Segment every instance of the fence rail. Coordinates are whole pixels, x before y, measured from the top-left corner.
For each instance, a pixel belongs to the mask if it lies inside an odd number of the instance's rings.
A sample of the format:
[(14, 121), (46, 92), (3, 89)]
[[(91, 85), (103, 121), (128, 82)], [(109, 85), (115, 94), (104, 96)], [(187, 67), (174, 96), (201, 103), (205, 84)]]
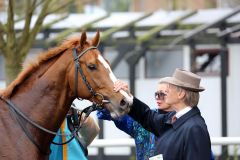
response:
[[(126, 138), (124, 139), (96, 139), (91, 143), (90, 147), (96, 148), (107, 147), (130, 147), (135, 146), (135, 144), (134, 139), (130, 138)], [(240, 137), (211, 137), (211, 144), (214, 145), (240, 145)]]

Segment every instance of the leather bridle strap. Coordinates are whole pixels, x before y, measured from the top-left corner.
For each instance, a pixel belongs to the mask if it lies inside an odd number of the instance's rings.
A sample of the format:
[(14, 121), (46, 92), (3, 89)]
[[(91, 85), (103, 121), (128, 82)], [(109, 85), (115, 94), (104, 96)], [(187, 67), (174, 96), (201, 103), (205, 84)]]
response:
[(7, 103), (10, 109), (16, 111), (14, 112), (18, 114), (17, 115), (22, 117), (23, 118), (31, 124), (37, 128), (45, 132), (53, 135), (64, 136), (71, 136), (71, 134), (60, 134), (56, 132), (51, 131), (41, 126), (32, 120), (30, 119), (21, 111), (9, 100), (4, 99), (0, 96), (1, 99)]
[[(49, 134), (55, 135), (58, 136), (70, 136), (71, 138), (65, 142), (61, 143), (57, 143), (53, 142), (52, 143), (56, 145), (63, 145), (68, 143), (73, 140), (73, 138), (77, 136), (77, 134), (81, 128), (83, 123), (90, 114), (91, 112), (101, 108), (101, 106), (94, 104), (86, 108), (81, 112), (80, 116), (80, 120), (81, 120), (82, 114), (85, 113), (86, 115), (84, 118), (83, 122), (78, 124), (80, 125), (76, 128), (71, 134), (62, 134), (55, 132), (49, 130), (41, 126), (32, 120), (28, 118), (25, 114), (12, 103), (11, 100), (6, 99), (1, 96), (0, 95), (0, 99), (6, 103), (9, 108), (11, 112), (9, 112), (15, 114), (13, 115), (23, 130), (24, 132), (34, 145), (44, 154), (49, 155), (50, 151), (44, 151), (44, 150), (34, 139), (31, 133), (30, 132), (23, 123), (20, 117), (22, 118), (35, 127)], [(73, 102), (74, 109), (76, 107)]]
[(77, 54), (77, 49), (75, 48), (73, 48), (73, 54), (75, 65), (75, 91), (74, 89), (76, 97), (78, 97), (77, 91), (78, 87), (78, 70), (81, 76), (83, 81), (92, 95), (94, 96), (98, 95), (96, 93), (87, 80), (85, 75), (84, 74), (79, 62), (79, 58), (80, 58), (87, 52), (92, 49), (96, 49), (98, 48), (93, 46), (91, 47), (90, 47), (83, 51), (78, 55)]
[(24, 120), (28, 121), (30, 123), (35, 126), (35, 124), (39, 126), (37, 128), (41, 129), (45, 131), (46, 129), (40, 126), (25, 116), (19, 109), (15, 107), (13, 103), (9, 100), (7, 100), (3, 99), (0, 95), (0, 99), (4, 101), (8, 105), (11, 112), (9, 113), (12, 113), (15, 118), (26, 135), (31, 141), (39, 150), (42, 153), (46, 155), (49, 155), (50, 153), (50, 149), (47, 150), (49, 151), (45, 151), (34, 139), (32, 135), (26, 127), (23, 122), (18, 115), (19, 115), (24, 118)]

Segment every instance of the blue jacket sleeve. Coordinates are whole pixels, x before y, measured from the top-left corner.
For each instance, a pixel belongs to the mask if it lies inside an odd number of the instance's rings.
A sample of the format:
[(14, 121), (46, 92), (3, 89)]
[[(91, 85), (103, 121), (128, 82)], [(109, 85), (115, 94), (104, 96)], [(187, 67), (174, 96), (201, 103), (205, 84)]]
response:
[(122, 117), (117, 119), (113, 119), (114, 124), (115, 122), (116, 127), (123, 131), (129, 135), (134, 138), (134, 133), (135, 133), (133, 129), (133, 120), (130, 116), (126, 115)]
[(123, 116), (119, 118), (115, 119), (112, 118), (109, 111), (105, 109), (102, 109), (97, 111), (97, 115), (98, 119), (106, 120), (110, 120), (114, 122), (116, 127), (126, 133), (134, 138), (134, 135), (135, 133), (133, 129), (133, 120), (130, 116), (126, 115)]
[(112, 120), (112, 118), (109, 111), (106, 109), (100, 109), (102, 110), (97, 110), (97, 111), (96, 115), (98, 119), (105, 120)]

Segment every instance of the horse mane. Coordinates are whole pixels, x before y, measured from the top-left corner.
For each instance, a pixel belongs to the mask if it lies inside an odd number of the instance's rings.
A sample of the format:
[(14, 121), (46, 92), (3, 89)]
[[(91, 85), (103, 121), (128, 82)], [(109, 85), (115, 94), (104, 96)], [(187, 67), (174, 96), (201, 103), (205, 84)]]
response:
[(2, 97), (6, 98), (10, 98), (15, 88), (25, 81), (31, 74), (39, 68), (42, 64), (55, 57), (62, 53), (66, 50), (70, 48), (74, 48), (76, 46), (80, 44), (80, 40), (79, 36), (74, 36), (72, 37), (67, 39), (62, 42), (59, 46), (52, 48), (45, 52), (41, 53), (35, 61), (30, 63), (25, 67), (24, 68), (22, 72), (20, 72), (16, 79), (1, 93)]

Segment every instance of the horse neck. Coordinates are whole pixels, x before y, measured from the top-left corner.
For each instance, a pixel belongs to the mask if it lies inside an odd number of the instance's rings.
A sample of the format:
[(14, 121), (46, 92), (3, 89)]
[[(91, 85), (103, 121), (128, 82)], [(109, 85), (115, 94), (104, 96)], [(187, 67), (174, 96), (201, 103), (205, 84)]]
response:
[[(69, 63), (66, 57), (62, 55), (57, 59), (53, 62), (45, 64), (45, 65), (38, 68), (43, 69), (36, 72), (25, 82), (20, 86), (16, 93), (11, 99), (27, 116), (38, 124), (52, 131), (57, 131), (64, 119), (69, 109), (71, 104), (74, 99), (73, 96), (69, 95), (70, 91), (67, 80), (67, 70)], [(53, 136), (38, 129), (30, 124), (28, 124), (28, 128), (30, 128), (31, 133), (36, 137), (36, 141), (44, 146), (49, 145), (53, 138)], [(41, 76), (38, 75), (41, 73)]]

